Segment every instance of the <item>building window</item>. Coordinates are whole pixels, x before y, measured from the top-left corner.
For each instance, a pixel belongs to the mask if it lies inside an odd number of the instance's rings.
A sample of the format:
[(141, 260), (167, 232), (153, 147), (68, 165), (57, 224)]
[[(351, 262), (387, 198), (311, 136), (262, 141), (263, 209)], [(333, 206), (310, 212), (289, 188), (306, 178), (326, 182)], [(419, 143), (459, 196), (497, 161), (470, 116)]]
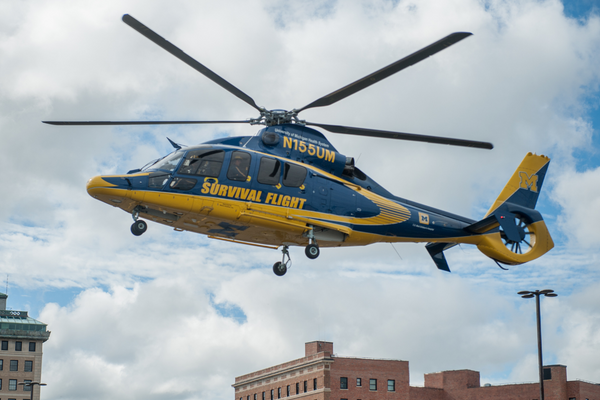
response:
[(286, 392), (287, 393), (286, 396), (289, 397), (290, 395), (290, 385), (287, 385)]
[(356, 385), (357, 387), (361, 387), (362, 386), (362, 382), (361, 378), (357, 378), (356, 381)]
[(247, 400), (250, 400), (250, 395), (247, 395)]
[(296, 383), (296, 394), (299, 394), (300, 392), (299, 383)]
[(274, 400), (274, 389), (271, 389), (270, 392), (270, 400)]
[(313, 390), (317, 390), (317, 378), (314, 378), (313, 381)]
[(36, 350), (36, 342), (29, 342), (29, 351), (31, 352), (35, 352)]
[(24, 364), (24, 371), (27, 372), (32, 372), (33, 368), (33, 361), (30, 360), (26, 360)]
[(15, 344), (15, 351), (22, 351), (22, 342), (20, 341), (16, 341)]
[(1, 350), (8, 350), (8, 341), (3, 340), (1, 344)]
[(543, 380), (551, 380), (552, 378), (552, 372), (551, 368), (544, 368), (543, 371)]
[(308, 392), (307, 391), (307, 381), (304, 381), (304, 393)]
[(263, 390), (262, 395), (262, 400), (265, 400), (265, 393)]
[(2, 390), (2, 379), (0, 379), (0, 390)]
[(3, 369), (3, 359), (0, 359), (0, 371), (4, 370)]
[(32, 381), (30, 380), (24, 380), (25, 385), (23, 385), (23, 391), (31, 391), (31, 385), (30, 385)]
[(257, 395), (256, 392), (253, 396), (253, 400), (257, 400)]
[(389, 380), (387, 381), (388, 385), (388, 392), (395, 392), (395, 380)]
[(340, 389), (348, 389), (348, 378), (346, 377), (340, 377)]
[(10, 360), (10, 371), (18, 371), (18, 360)]
[(9, 391), (16, 391), (17, 389), (17, 380), (15, 379), (10, 379), (9, 382)]
[(278, 390), (278, 397), (276, 398), (280, 399), (281, 397), (281, 387), (279, 387)]
[(369, 381), (370, 390), (375, 391), (377, 390), (377, 379), (372, 379), (372, 377)]

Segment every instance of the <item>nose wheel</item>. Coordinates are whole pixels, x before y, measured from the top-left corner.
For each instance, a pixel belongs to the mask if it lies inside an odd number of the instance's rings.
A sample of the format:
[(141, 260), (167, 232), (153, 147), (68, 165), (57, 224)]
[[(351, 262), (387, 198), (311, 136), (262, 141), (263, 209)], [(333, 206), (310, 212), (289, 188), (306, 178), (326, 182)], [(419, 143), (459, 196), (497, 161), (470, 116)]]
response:
[(292, 264), (292, 263), (291, 259), (289, 255), (288, 246), (284, 245), (282, 249), (282, 261), (280, 262), (276, 262), (273, 266), (273, 271), (277, 276), (281, 276), (285, 275), (289, 267), (290, 269)]

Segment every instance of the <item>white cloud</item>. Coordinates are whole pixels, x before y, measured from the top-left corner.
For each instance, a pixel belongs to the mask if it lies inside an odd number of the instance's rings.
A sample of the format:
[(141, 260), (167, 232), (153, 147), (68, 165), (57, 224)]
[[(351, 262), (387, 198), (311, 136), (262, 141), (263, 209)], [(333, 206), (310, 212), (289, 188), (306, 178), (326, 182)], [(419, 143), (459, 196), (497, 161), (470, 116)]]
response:
[(600, 234), (596, 226), (598, 220), (600, 222), (600, 167), (581, 172), (570, 170), (565, 171), (558, 177), (554, 192), (557, 201), (563, 209), (563, 213), (559, 216), (558, 223), (567, 235), (571, 245), (575, 247), (597, 249), (600, 244)]
[[(411, 278), (399, 276), (348, 276), (325, 270), (318, 278), (298, 273), (281, 279), (265, 271), (244, 272), (220, 284), (215, 290), (215, 303), (228, 303), (240, 308), (248, 319), (243, 323), (219, 314), (209, 300), (202, 278), (162, 278), (129, 288), (115, 286), (109, 292), (87, 289), (68, 307), (48, 304), (40, 315), (53, 332), (45, 347), (45, 380), (52, 383), (45, 390), (50, 398), (102, 397), (127, 398), (133, 396), (203, 398), (209, 394), (215, 398), (228, 398), (233, 394), (230, 386), (235, 376), (303, 356), (303, 342), (319, 339), (334, 341), (334, 352), (341, 356), (377, 357), (410, 360), (412, 384), (422, 384), (423, 374), (440, 370), (469, 368), (481, 371), (484, 381), (497, 383), (508, 367), (513, 371), (503, 379), (510, 382), (536, 381), (537, 369), (534, 302), (520, 299), (516, 294), (509, 299), (496, 291), (493, 282), (475, 286), (457, 276)], [(600, 320), (592, 289), (572, 298), (543, 300), (546, 361), (568, 364), (570, 378), (594, 380), (600, 365), (591, 355), (600, 348), (594, 324)]]

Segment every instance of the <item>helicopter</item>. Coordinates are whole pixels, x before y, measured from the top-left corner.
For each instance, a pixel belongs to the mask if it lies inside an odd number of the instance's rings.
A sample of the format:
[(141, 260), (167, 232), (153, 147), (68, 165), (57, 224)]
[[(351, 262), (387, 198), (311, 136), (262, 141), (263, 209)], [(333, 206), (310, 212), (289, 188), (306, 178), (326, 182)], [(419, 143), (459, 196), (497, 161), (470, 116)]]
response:
[(451, 272), (443, 252), (458, 244), (472, 244), (504, 269), (503, 265), (517, 265), (537, 259), (555, 246), (542, 216), (535, 208), (550, 160), (547, 156), (528, 153), (483, 218), (475, 220), (395, 196), (356, 167), (354, 158), (340, 153), (318, 128), (334, 133), (423, 142), (492, 150), (493, 145), (487, 142), (310, 122), (299, 119), (299, 113), (310, 108), (329, 106), (447, 48), (472, 35), (467, 32), (455, 32), (377, 71), (298, 109), (286, 110), (260, 108), (252, 98), (130, 15), (124, 14), (123, 22), (259, 112), (259, 117), (239, 120), (183, 121), (41, 121), (48, 124), (77, 126), (104, 125), (219, 124), (247, 124), (265, 126), (252, 136), (218, 138), (195, 146), (184, 146), (168, 139), (175, 150), (164, 157), (121, 175), (100, 175), (87, 181), (87, 191), (94, 198), (130, 213), (134, 221), (131, 227), (132, 234), (140, 237), (148, 228), (147, 220), (173, 227), (177, 231), (191, 231), (224, 241), (282, 250), (282, 259), (273, 265), (273, 273), (282, 277), (292, 265), (288, 247), (302, 246), (308, 259), (317, 259), (322, 247), (362, 246), (382, 242), (423, 242), (438, 269)]

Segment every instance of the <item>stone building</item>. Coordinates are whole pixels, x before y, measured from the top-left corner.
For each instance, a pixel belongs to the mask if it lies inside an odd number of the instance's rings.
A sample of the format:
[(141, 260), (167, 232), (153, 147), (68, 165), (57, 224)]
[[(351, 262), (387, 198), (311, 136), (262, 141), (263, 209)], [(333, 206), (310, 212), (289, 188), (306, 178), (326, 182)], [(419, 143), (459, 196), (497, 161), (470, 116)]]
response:
[[(16, 400), (31, 399), (31, 386), (19, 385), (17, 383), (30, 382), (41, 382), (43, 343), (49, 338), (50, 333), (47, 329), (47, 325), (28, 316), (27, 311), (15, 311), (6, 309), (7, 294), (0, 293), (0, 400)], [(33, 400), (39, 400), (40, 396), (39, 386), (34, 385)]]
[[(332, 342), (316, 341), (305, 344), (305, 356), (301, 358), (234, 378), (235, 400), (273, 400), (285, 398), (287, 400), (379, 400), (498, 400), (502, 399), (523, 400), (539, 399), (539, 384), (487, 385), (481, 386), (479, 372), (470, 370), (444, 371), (425, 375), (424, 387), (414, 387), (409, 385), (409, 366), (407, 361), (345, 357), (334, 356)], [(600, 400), (600, 385), (581, 381), (567, 381), (566, 367), (562, 365), (545, 366), (545, 400)]]

